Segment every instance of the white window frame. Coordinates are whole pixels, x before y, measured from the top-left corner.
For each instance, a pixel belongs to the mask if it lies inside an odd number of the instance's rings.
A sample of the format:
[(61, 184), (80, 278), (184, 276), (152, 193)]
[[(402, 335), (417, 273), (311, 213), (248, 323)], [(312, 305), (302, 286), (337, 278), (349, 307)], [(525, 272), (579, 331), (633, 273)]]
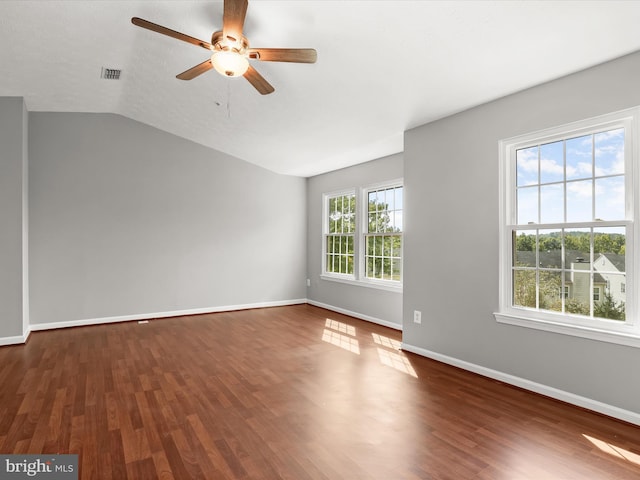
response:
[[(322, 200), (323, 229), (322, 234), (322, 256), (321, 279), (331, 281), (401, 293), (403, 288), (402, 281), (367, 278), (365, 274), (365, 258), (368, 211), (368, 193), (371, 191), (397, 187), (403, 187), (404, 195), (404, 182), (401, 177), (393, 180), (324, 193)], [(356, 198), (356, 228), (354, 246), (354, 275), (327, 272), (326, 267), (326, 237), (328, 233), (328, 211), (329, 199), (337, 196), (355, 194)], [(403, 223), (402, 242), (402, 253), (401, 278), (404, 270), (404, 225)], [(404, 197), (403, 199), (403, 213), (404, 211)]]
[[(499, 311), (494, 313), (497, 322), (631, 346), (640, 347), (640, 328), (637, 287), (635, 279), (640, 276), (640, 267), (637, 241), (640, 237), (640, 216), (638, 188), (640, 184), (638, 180), (639, 136), (640, 106), (629, 109), (499, 141), (500, 170), (500, 207), (499, 272), (500, 278)], [(515, 156), (516, 150), (535, 143), (542, 144), (592, 133), (597, 130), (606, 130), (625, 127), (625, 205), (626, 217), (624, 221), (613, 223), (626, 226), (626, 287), (625, 321), (590, 318), (561, 313), (512, 306), (512, 230), (515, 226), (516, 210), (515, 196), (516, 174)], [(540, 224), (538, 228), (543, 229), (552, 228), (593, 226), (593, 221), (584, 223)], [(602, 222), (604, 228), (608, 222)]]
[[(323, 195), (323, 203), (322, 214), (323, 218), (322, 237), (322, 276), (336, 280), (351, 281), (355, 281), (355, 272), (357, 267), (358, 251), (358, 223), (357, 212), (359, 200), (356, 189), (354, 188), (328, 193)], [(327, 237), (332, 234), (329, 231), (329, 213), (328, 209), (330, 199), (338, 197), (351, 196), (352, 194), (355, 198), (356, 204), (356, 214), (355, 229), (353, 233), (354, 253), (354, 274), (334, 272), (328, 272), (326, 263), (327, 257)]]

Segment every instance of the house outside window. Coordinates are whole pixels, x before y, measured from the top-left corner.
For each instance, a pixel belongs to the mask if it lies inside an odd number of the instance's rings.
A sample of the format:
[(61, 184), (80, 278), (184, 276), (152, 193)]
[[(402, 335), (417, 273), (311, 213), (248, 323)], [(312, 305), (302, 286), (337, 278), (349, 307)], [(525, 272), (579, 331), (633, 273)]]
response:
[(324, 232), (322, 278), (326, 280), (338, 281), (401, 292), (402, 284), (403, 189), (402, 179), (379, 184), (359, 187), (344, 191), (324, 194), (323, 207)]
[(495, 314), (498, 321), (628, 344), (640, 344), (640, 330), (635, 319), (635, 299), (622, 284), (632, 284), (635, 277), (633, 257), (638, 225), (635, 192), (637, 188), (637, 172), (633, 168), (638, 146), (638, 107), (629, 110), (506, 140), (500, 142), (501, 174), (500, 311)]

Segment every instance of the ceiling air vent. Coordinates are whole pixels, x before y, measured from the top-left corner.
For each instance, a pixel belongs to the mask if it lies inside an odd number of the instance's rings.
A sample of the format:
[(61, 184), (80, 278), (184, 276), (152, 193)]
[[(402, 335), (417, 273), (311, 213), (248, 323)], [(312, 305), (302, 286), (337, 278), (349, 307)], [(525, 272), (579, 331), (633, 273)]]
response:
[(121, 71), (120, 69), (115, 69), (102, 67), (101, 78), (106, 79), (118, 80), (120, 79)]

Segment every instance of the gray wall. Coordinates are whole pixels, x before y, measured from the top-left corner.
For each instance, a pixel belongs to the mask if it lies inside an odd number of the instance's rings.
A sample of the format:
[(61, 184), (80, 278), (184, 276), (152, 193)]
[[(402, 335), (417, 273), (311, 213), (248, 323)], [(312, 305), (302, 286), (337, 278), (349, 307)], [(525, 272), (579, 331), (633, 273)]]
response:
[(23, 263), (27, 264), (27, 225), (26, 221), (27, 211), (26, 201), (27, 181), (27, 112), (22, 98), (12, 97), (0, 98), (0, 278), (0, 342), (3, 337), (21, 337), (26, 330), (23, 325), (28, 315), (25, 308), (26, 298), (25, 293), (26, 277), (23, 273)]
[(307, 289), (307, 297), (310, 301), (319, 303), (358, 314), (363, 318), (368, 318), (398, 328), (402, 327), (402, 293), (394, 292), (324, 280), (320, 278), (322, 261), (322, 208), (323, 194), (344, 189), (378, 183), (403, 177), (403, 162), (402, 153), (309, 178), (307, 182), (308, 226), (308, 260), (307, 265), (308, 277), (311, 281), (311, 287)]
[(276, 174), (129, 119), (112, 114), (30, 113), (30, 250), (31, 324), (36, 324), (305, 299), (306, 291), (306, 212), (305, 179)]
[[(640, 382), (636, 381), (639, 349), (497, 323), (492, 314), (498, 309), (498, 189), (498, 140), (635, 106), (640, 104), (640, 54), (635, 54), (516, 94), (442, 120), (410, 130), (405, 135), (405, 251), (403, 340), (407, 345), (449, 356), (631, 411), (640, 413)], [(421, 325), (413, 324), (412, 313), (415, 309), (423, 311)]]

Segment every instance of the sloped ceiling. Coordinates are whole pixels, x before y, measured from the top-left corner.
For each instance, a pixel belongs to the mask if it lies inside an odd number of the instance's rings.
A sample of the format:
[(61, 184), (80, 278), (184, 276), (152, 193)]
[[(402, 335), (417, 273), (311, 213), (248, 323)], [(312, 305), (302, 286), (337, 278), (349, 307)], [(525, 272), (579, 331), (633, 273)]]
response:
[[(244, 32), (254, 47), (313, 47), (319, 52), (316, 65), (252, 62), (277, 91), (262, 97), (243, 78), (227, 79), (212, 70), (191, 81), (177, 80), (175, 75), (207, 59), (206, 50), (132, 25), (130, 20), (134, 15), (207, 41), (222, 22), (223, 1), (162, 1), (144, 0), (0, 1), (0, 96), (23, 96), (30, 111), (93, 112), (117, 113), (283, 174), (309, 176), (396, 153), (402, 150), (404, 130), (640, 49), (640, 2), (634, 1), (292, 1), (250, 0)], [(120, 81), (100, 79), (102, 67), (123, 69)]]

